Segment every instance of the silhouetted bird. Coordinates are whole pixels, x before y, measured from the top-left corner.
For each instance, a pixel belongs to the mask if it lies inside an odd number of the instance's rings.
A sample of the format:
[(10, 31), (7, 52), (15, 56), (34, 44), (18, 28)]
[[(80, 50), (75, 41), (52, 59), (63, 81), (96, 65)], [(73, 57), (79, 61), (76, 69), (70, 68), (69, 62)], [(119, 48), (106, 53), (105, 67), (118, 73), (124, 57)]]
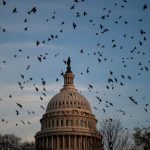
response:
[(24, 22), (27, 22), (27, 18), (26, 19), (25, 17)]
[(30, 12), (33, 12), (35, 14), (37, 10), (37, 8), (35, 7), (33, 7)]
[(17, 116), (20, 114), (18, 110), (15, 110)]
[(71, 9), (75, 9), (75, 5), (74, 5), (69, 8)]
[(3, 5), (5, 6), (7, 3), (3, 0)]
[(73, 28), (75, 29), (77, 26), (73, 21)]
[(15, 7), (12, 12), (13, 13), (17, 13), (17, 8)]
[(143, 6), (143, 10), (149, 9), (148, 8), (147, 4), (144, 4)]
[(92, 107), (96, 110), (98, 109), (96, 107)]
[(25, 123), (22, 119), (21, 121), (25, 126)]
[(44, 110), (46, 109), (44, 107), (40, 105), (40, 107)]
[(18, 103), (15, 103), (21, 108), (22, 110), (22, 105)]
[(143, 109), (147, 112), (149, 111), (145, 108)]
[(89, 68), (88, 66), (86, 72), (89, 73)]
[(93, 89), (93, 85), (89, 84), (89, 89)]
[(37, 39), (36, 46), (39, 46), (40, 43)]

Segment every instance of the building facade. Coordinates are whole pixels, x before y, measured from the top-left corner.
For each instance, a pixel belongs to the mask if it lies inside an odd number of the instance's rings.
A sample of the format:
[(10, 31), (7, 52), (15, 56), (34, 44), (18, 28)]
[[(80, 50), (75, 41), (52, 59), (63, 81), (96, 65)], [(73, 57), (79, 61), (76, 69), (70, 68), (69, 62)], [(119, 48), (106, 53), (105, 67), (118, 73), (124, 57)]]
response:
[(60, 92), (53, 97), (49, 102), (47, 106), (47, 109), (45, 113), (42, 117), (40, 121), (41, 123), (41, 131), (37, 132), (35, 136), (36, 144), (36, 150), (102, 150), (102, 137), (96, 128), (97, 121), (95, 117), (92, 113), (90, 105), (86, 98), (78, 92), (74, 85), (74, 75), (71, 70), (70, 63), (70, 58), (68, 58), (67, 65), (67, 70), (65, 74), (64, 75), (64, 85)]

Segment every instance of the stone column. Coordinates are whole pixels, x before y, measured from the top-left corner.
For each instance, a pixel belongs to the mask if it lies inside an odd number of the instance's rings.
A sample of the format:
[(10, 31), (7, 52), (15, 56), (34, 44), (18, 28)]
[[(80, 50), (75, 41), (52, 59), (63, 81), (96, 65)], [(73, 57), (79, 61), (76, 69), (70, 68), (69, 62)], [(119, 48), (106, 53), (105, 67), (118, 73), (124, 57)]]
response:
[(76, 144), (77, 146), (76, 138), (76, 134), (74, 137), (74, 149), (76, 150)]
[(79, 144), (78, 142), (79, 146), (79, 150), (81, 150), (81, 143), (80, 136), (78, 136), (78, 140)]
[(40, 149), (42, 145), (41, 140), (40, 138), (39, 140), (39, 149)]
[(39, 140), (39, 148), (43, 147), (42, 146), (41, 137)]
[(87, 150), (85, 148), (85, 137), (83, 137), (83, 150)]
[(63, 150), (65, 150), (65, 143), (64, 134), (63, 137)]
[(36, 144), (35, 142), (36, 146), (35, 144), (37, 150), (38, 150), (39, 144), (39, 140), (36, 139)]
[(53, 150), (53, 136), (51, 136), (51, 146), (52, 150)]
[(42, 149), (46, 148), (45, 147), (44, 144), (45, 140), (44, 142), (44, 136), (42, 139)]
[(70, 134), (69, 137), (69, 150), (70, 150), (70, 144), (71, 146), (70, 139)]
[(36, 146), (35, 144), (37, 150), (39, 149), (39, 140), (36, 139), (36, 144), (35, 142)]
[(58, 140), (59, 138), (57, 134), (56, 139), (56, 149), (59, 150), (59, 149), (60, 144)]
[(88, 150), (88, 137), (86, 135), (85, 144), (86, 145), (85, 149)]
[(91, 136), (90, 148), (92, 150), (93, 142), (92, 138)]
[(48, 135), (46, 138), (46, 143), (45, 144), (47, 150), (48, 148)]
[(79, 136), (79, 150), (82, 150), (82, 136)]

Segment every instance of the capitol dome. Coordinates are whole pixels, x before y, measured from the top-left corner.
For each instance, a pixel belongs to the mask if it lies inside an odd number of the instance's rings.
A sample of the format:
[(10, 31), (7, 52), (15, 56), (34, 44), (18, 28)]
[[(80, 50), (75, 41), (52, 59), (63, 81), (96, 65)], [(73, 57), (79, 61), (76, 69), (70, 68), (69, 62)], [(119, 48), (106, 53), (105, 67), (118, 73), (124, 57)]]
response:
[(41, 123), (41, 131), (37, 132), (35, 136), (36, 142), (36, 150), (102, 150), (102, 137), (96, 128), (97, 120), (91, 110), (90, 104), (89, 103), (85, 97), (79, 93), (77, 89), (76, 90), (73, 82), (74, 80), (74, 75), (71, 70), (70, 63), (70, 58), (68, 58), (67, 63), (67, 70), (65, 74), (64, 75), (64, 85), (62, 89), (60, 89), (60, 92), (53, 97), (49, 102), (45, 113), (42, 117), (40, 121)]
[(78, 92), (77, 90), (73, 89), (61, 89), (61, 91), (52, 98), (48, 104), (46, 112), (54, 111), (55, 109), (59, 110), (57, 109), (67, 109), (69, 108), (74, 109), (72, 108), (77, 109), (83, 109), (88, 112), (88, 111), (91, 112), (91, 108), (89, 103), (84, 96), (79, 93)]

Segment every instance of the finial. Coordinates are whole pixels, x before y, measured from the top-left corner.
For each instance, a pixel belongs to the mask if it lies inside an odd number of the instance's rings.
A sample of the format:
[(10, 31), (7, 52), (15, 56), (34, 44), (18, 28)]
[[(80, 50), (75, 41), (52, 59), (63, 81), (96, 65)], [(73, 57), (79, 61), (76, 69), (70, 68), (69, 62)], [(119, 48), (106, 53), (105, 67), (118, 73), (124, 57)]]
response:
[(71, 69), (71, 65), (70, 67), (71, 62), (71, 58), (69, 57), (68, 56), (67, 63), (67, 71), (65, 72), (69, 72), (67, 73), (72, 72)]

